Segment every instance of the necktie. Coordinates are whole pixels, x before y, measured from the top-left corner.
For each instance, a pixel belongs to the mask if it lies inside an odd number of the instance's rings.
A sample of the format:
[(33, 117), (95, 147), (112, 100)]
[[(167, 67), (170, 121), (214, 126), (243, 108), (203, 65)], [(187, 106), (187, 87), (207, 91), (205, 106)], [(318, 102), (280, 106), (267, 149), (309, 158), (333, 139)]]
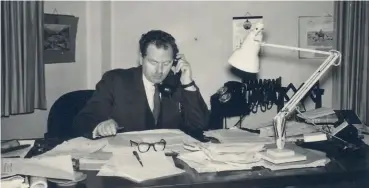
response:
[(160, 101), (159, 90), (157, 85), (155, 85), (154, 101), (153, 115), (155, 119), (155, 125), (157, 122), (159, 117), (160, 111)]

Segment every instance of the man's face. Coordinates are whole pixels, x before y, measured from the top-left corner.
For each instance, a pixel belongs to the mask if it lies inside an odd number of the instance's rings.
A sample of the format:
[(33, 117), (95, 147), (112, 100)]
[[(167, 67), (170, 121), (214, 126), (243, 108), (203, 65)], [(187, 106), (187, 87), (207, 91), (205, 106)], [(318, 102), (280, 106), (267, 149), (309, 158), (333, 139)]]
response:
[(146, 57), (145, 55), (142, 59), (142, 63), (143, 73), (147, 79), (151, 82), (155, 84), (160, 83), (166, 78), (168, 74), (171, 69), (173, 62), (173, 51), (171, 47), (170, 46), (166, 49), (162, 48), (158, 48), (153, 44), (149, 44), (147, 48), (147, 50)]

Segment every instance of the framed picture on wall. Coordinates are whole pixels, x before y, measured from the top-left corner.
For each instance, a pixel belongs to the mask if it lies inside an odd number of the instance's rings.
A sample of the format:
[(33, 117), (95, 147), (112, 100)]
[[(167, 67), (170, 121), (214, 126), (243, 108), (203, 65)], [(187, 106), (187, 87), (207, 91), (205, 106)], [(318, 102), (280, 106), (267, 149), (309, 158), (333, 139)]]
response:
[[(298, 27), (299, 33), (299, 47), (304, 48), (323, 51), (328, 51), (333, 49), (334, 40), (333, 17), (331, 16), (300, 16), (298, 21), (299, 21)], [(326, 58), (326, 56), (321, 54), (316, 54), (308, 52), (303, 52), (299, 51), (299, 59), (318, 58)]]
[(76, 35), (77, 31), (78, 17), (73, 16), (69, 15), (51, 14), (44, 14), (44, 39), (43, 43), (44, 49), (44, 64), (61, 63), (66, 63), (75, 62), (75, 55)]

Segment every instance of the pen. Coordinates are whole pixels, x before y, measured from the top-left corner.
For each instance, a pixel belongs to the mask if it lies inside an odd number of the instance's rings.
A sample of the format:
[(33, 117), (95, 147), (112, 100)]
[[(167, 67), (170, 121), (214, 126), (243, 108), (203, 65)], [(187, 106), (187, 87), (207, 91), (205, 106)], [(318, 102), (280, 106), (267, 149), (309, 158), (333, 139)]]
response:
[(133, 151), (133, 155), (134, 155), (141, 165), (143, 168), (143, 164), (137, 152), (138, 151)]
[(20, 158), (20, 156), (10, 156), (8, 157), (1, 157), (4, 158)]

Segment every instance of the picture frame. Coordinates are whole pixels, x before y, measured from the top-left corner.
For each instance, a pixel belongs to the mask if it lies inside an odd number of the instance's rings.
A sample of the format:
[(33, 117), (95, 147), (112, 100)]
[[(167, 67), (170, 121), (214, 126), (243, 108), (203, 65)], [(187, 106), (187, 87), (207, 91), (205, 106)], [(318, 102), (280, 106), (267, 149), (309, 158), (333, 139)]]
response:
[(51, 14), (44, 14), (44, 38), (43, 42), (44, 50), (44, 64), (63, 63), (68, 63), (75, 62), (75, 56), (77, 27), (79, 18), (71, 15)]
[[(304, 48), (309, 49), (323, 51), (328, 51), (333, 49), (334, 41), (334, 24), (333, 26), (334, 21), (332, 16), (328, 15), (329, 16), (299, 16), (298, 22), (298, 28), (299, 34), (298, 32), (299, 39), (298, 43), (300, 48)], [(305, 52), (299, 51), (299, 59), (313, 59), (326, 58), (326, 56), (322, 54), (313, 53), (309, 52)]]

